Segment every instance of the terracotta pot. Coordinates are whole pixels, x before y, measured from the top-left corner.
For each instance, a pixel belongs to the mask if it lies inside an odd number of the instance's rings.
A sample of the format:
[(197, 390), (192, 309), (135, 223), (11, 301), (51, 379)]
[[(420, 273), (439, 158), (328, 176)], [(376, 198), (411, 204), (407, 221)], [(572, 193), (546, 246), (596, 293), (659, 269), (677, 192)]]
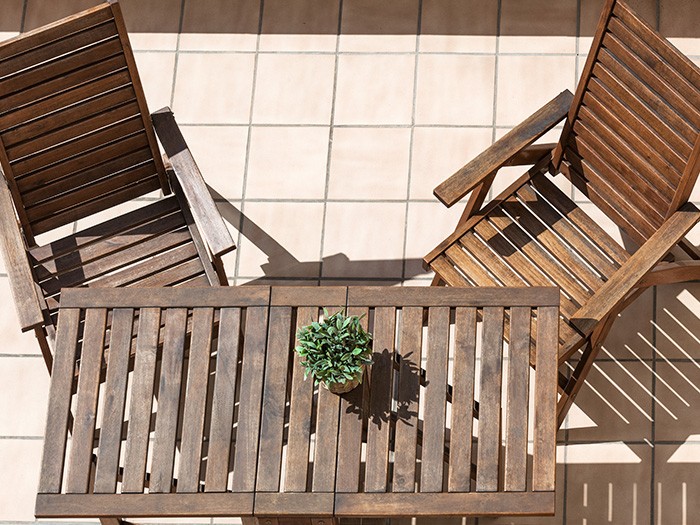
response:
[(365, 366), (363, 365), (362, 369), (355, 379), (348, 381), (344, 383), (333, 383), (327, 384), (324, 382), (322, 383), (324, 387), (332, 393), (340, 395), (349, 392), (355, 388), (360, 384), (365, 370)]

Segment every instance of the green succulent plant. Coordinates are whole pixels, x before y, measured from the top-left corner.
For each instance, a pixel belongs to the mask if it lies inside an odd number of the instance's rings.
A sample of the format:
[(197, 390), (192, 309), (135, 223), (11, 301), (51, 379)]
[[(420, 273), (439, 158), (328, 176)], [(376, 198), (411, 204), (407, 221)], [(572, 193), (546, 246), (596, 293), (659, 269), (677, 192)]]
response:
[(371, 364), (371, 347), (372, 335), (361, 326), (361, 317), (355, 316), (346, 316), (342, 311), (331, 315), (324, 309), (324, 320), (320, 322), (314, 322), (299, 329), (297, 335), (299, 345), (294, 349), (303, 359), (300, 364), (305, 368), (305, 378), (311, 375), (316, 383), (323, 382), (328, 386), (334, 383), (343, 384), (350, 381), (360, 380), (364, 365)]

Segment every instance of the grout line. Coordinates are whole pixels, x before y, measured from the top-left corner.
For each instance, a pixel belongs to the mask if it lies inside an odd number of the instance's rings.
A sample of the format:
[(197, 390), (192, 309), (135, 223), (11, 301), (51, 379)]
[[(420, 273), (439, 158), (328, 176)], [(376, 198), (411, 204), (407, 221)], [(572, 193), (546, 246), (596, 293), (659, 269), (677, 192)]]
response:
[(419, 0), (418, 5), (416, 34), (414, 68), (413, 90), (412, 97), (412, 107), (408, 157), (406, 192), (404, 222), (404, 230), (402, 252), (402, 257), (401, 272), (402, 284), (406, 279), (406, 265), (407, 259), (406, 255), (408, 239), (408, 222), (410, 203), (410, 194), (412, 174), (413, 149), (414, 145), (415, 122), (418, 76), (418, 71), (420, 44), (420, 39), (422, 23), (422, 18), (423, 0)]
[[(494, 57), (494, 71), (493, 94), (492, 125), (491, 124), (492, 134), (491, 141), (492, 145), (496, 141), (497, 123), (497, 118), (498, 82), (498, 72), (500, 47), (502, 8), (502, 0), (498, 0), (497, 7), (497, 16), (496, 39)], [(487, 200), (492, 200), (494, 189), (492, 185), (489, 189)]]
[(20, 33), (23, 33), (25, 30), (26, 17), (28, 6), (28, 0), (24, 0), (23, 5), (21, 18), (20, 25)]
[(184, 20), (185, 4), (186, 0), (181, 0), (180, 13), (178, 28), (178, 32), (176, 40), (175, 53), (171, 90), (170, 97), (170, 107), (172, 108), (174, 104), (174, 98), (176, 86), (177, 76), (177, 72), (179, 59), (180, 49), (180, 41)]
[(253, 67), (253, 75), (251, 87), (251, 96), (248, 123), (243, 178), (241, 193), (240, 208), (240, 218), (238, 226), (238, 232), (236, 244), (237, 247), (236, 252), (234, 270), (233, 274), (234, 282), (237, 282), (240, 263), (240, 259), (245, 206), (246, 202), (246, 194), (250, 153), (252, 138), (252, 126), (255, 95), (257, 84), (257, 74), (260, 43), (262, 30), (264, 6), (264, 0), (260, 0), (258, 27), (258, 33), (256, 39), (255, 55)]
[(655, 468), (654, 468), (656, 452), (656, 430), (655, 426), (656, 416), (656, 401), (657, 355), (656, 349), (657, 347), (657, 287), (654, 285), (652, 295), (652, 341), (652, 361), (651, 365), (652, 369), (651, 398), (651, 429), (650, 438), (652, 446), (650, 456), (650, 523), (653, 525), (654, 521), (655, 507)]
[(327, 215), (327, 209), (331, 170), (331, 162), (335, 123), (335, 109), (340, 52), (339, 51), (343, 12), (343, 0), (338, 0), (338, 20), (335, 50), (334, 69), (329, 127), (329, 132), (328, 147), (326, 161), (326, 168), (322, 216), (320, 238), (319, 254), (318, 283), (320, 285), (323, 279), (323, 256), (325, 244), (325, 239)]

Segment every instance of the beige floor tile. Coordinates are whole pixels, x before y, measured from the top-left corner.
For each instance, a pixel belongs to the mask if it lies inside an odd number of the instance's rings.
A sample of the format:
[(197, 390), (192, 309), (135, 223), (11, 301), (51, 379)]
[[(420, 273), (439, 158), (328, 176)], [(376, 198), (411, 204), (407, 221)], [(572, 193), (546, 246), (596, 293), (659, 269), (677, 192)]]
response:
[(323, 217), (323, 204), (307, 203), (253, 203), (246, 203), (245, 214), (247, 219), (243, 224), (243, 236), (239, 249), (240, 260), (238, 274), (244, 277), (317, 277), (319, 272), (319, 258)]
[[(651, 448), (646, 445), (622, 445), (629, 449), (630, 462), (623, 462), (619, 457), (601, 458), (594, 448), (590, 450), (587, 460), (582, 463), (567, 465), (566, 498), (567, 502), (566, 523), (576, 524), (631, 523), (646, 523), (649, 518), (651, 505), (649, 488), (651, 481)], [(606, 444), (601, 444), (597, 448), (604, 449)]]
[(339, 0), (333, 0), (322, 2), (315, 0), (266, 0), (264, 8), (262, 30), (260, 41), (260, 49), (267, 51), (335, 51), (336, 47), (339, 18)]
[(93, 7), (98, 3), (93, 0), (66, 0), (58, 2), (48, 2), (41, 0), (26, 0), (25, 18), (23, 30), (28, 31), (72, 15), (89, 8)]
[(190, 53), (179, 56), (173, 106), (181, 123), (245, 123), (249, 122), (250, 103), (252, 86), (254, 57), (248, 54), (214, 54)]
[(180, 50), (213, 51), (254, 51), (256, 46), (260, 14), (260, 0), (238, 0), (234, 3), (227, 0), (190, 0), (185, 2), (179, 46)]
[(342, 55), (339, 59), (334, 122), (340, 124), (411, 124), (414, 65), (414, 57), (409, 55)]
[(659, 354), (669, 359), (700, 359), (700, 335), (697, 330), (700, 316), (700, 283), (681, 283), (657, 287), (656, 304), (656, 346)]
[[(432, 193), (434, 188), (479, 154), (491, 144), (492, 130), (488, 128), (450, 128), (431, 127), (414, 129), (414, 137), (411, 172), (410, 193), (411, 199), (425, 199), (436, 200)], [(463, 208), (463, 205), (458, 204), (454, 206)]]
[(695, 436), (695, 441), (678, 445), (656, 445), (655, 450), (654, 476), (655, 508), (658, 523), (683, 523), (690, 524), (700, 513), (700, 500), (697, 496), (700, 490), (700, 470), (697, 465), (700, 460), (700, 436)]
[(434, 248), (445, 238), (453, 232), (462, 213), (463, 206), (456, 205), (449, 209), (445, 208), (441, 203), (419, 203), (413, 202), (409, 204), (407, 223), (406, 266), (406, 278), (429, 275), (422, 265), (422, 258)]
[(252, 130), (246, 192), (246, 198), (323, 199), (325, 192), (326, 168), (329, 134), (329, 129), (324, 127), (254, 127)]
[(186, 126), (181, 128), (184, 136), (206, 183), (220, 195), (214, 198), (240, 199), (242, 194), (248, 133), (248, 126)]
[(694, 20), (698, 20), (700, 16), (699, 6), (697, 2), (690, 0), (682, 0), (674, 3), (660, 2), (660, 8), (659, 27), (661, 34), (670, 39), (672, 43), (684, 53), (689, 54), (700, 54), (700, 33)]
[(3, 394), (0, 398), (0, 436), (43, 436), (45, 423), (45, 412), (48, 398), (49, 376), (42, 357), (3, 357), (0, 361), (0, 382), (3, 386)]
[[(500, 126), (512, 126), (523, 120), (565, 89), (574, 90), (576, 56), (500, 56), (498, 70), (497, 114), (496, 123)], [(542, 82), (546, 78), (548, 82)]]
[(594, 364), (576, 400), (576, 405), (592, 422), (588, 425), (569, 429), (569, 439), (577, 441), (596, 441), (639, 440), (651, 438), (652, 404), (652, 371), (648, 363), (634, 362), (604, 362), (600, 361)]
[(10, 521), (34, 521), (34, 506), (39, 476), (43, 440), (32, 440), (2, 439), (0, 443), (0, 469), (3, 473), (0, 477), (0, 519)]
[(0, 23), (0, 39), (4, 40), (14, 36), (21, 30), (22, 16), (25, 2), (22, 0), (9, 0), (2, 3), (2, 20)]
[(328, 198), (333, 199), (406, 199), (407, 188), (410, 136), (410, 130), (406, 129), (376, 128), (338, 128), (334, 130), (331, 158)]
[(475, 0), (423, 0), (422, 5), (420, 51), (425, 52), (477, 52), (484, 53), (495, 52), (498, 13), (497, 4)]
[(371, 0), (344, 0), (341, 28), (340, 45), (340, 51), (366, 51), (371, 52), (394, 51), (413, 51), (416, 47), (416, 33), (418, 25), (418, 18), (419, 2), (415, 0), (385, 0), (378, 2)]
[(324, 259), (323, 276), (336, 278), (353, 277), (368, 277), (377, 278), (400, 277), (402, 272), (404, 221), (405, 223), (405, 205), (401, 203), (327, 203), (323, 255)]
[(499, 52), (504, 53), (575, 53), (576, 38), (577, 0), (565, 0), (553, 3), (545, 0), (522, 2), (518, 0), (504, 0), (501, 5)]
[[(11, 292), (9, 277), (2, 277), (0, 280), (0, 300), (3, 307), (3, 314), (0, 318), (0, 333), (2, 337), (3, 344), (0, 348), (0, 353), (5, 354), (31, 354), (40, 355), (40, 351), (37, 340), (32, 332), (22, 333), (17, 315), (14, 301)], [(41, 365), (43, 368), (43, 361)]]
[(258, 59), (256, 88), (253, 112), (253, 122), (268, 124), (329, 124), (331, 115), (335, 58), (329, 55), (324, 56), (295, 54), (261, 54)]
[(633, 303), (619, 315), (605, 341), (600, 354), (600, 358), (629, 359), (651, 359), (654, 353), (653, 338), (653, 322), (654, 300), (653, 290), (647, 290)]
[(679, 362), (667, 362), (660, 358), (656, 365), (656, 428), (655, 439), (661, 441), (685, 441), (690, 435), (700, 435), (700, 365), (697, 361)]
[(418, 62), (416, 104), (416, 112), (415, 119), (417, 124), (489, 125), (493, 123), (493, 89), (495, 57), (482, 56), (421, 55)]
[[(581, 0), (580, 13), (580, 35), (588, 37), (593, 36), (602, 11), (605, 0)], [(653, 27), (656, 27), (656, 12), (657, 0), (629, 0), (628, 3), (638, 15)]]
[(180, 24), (181, 6), (181, 0), (160, 0), (145, 2), (137, 0), (119, 0), (133, 49), (138, 50), (175, 50), (177, 46), (177, 38)]
[(175, 62), (175, 53), (161, 52), (156, 53), (150, 52), (137, 52), (134, 53), (139, 74), (143, 87), (149, 109), (152, 112), (171, 104), (172, 87), (173, 83)]

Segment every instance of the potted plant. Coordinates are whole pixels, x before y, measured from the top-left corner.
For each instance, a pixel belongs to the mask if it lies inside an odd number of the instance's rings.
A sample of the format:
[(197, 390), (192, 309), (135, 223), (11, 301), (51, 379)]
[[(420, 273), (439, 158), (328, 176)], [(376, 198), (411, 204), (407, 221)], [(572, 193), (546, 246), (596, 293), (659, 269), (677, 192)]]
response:
[(324, 309), (324, 321), (314, 322), (299, 329), (297, 333), (299, 344), (294, 350), (303, 358), (301, 365), (305, 367), (305, 379), (309, 374), (314, 378), (315, 384), (322, 383), (331, 393), (340, 394), (348, 392), (361, 384), (365, 366), (371, 363), (371, 347), (372, 335), (365, 330), (360, 323), (361, 318), (357, 316), (347, 316), (341, 312), (331, 315)]

